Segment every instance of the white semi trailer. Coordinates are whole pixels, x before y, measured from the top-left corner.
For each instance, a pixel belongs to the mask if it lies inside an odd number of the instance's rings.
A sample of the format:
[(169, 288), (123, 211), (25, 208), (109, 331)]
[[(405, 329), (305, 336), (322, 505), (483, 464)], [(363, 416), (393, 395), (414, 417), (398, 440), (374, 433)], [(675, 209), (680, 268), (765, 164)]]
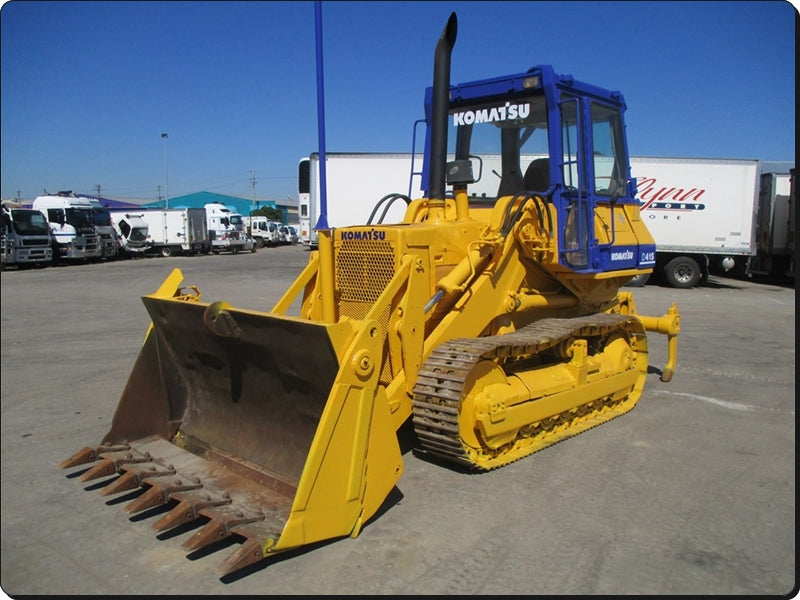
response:
[[(637, 181), (638, 196), (642, 203), (641, 214), (656, 242), (656, 265), (653, 273), (661, 276), (665, 282), (674, 287), (689, 288), (706, 279), (710, 270), (745, 272), (749, 260), (756, 252), (755, 230), (759, 179), (759, 160), (632, 157), (631, 162), (631, 174)], [(633, 283), (645, 283), (641, 280)]]

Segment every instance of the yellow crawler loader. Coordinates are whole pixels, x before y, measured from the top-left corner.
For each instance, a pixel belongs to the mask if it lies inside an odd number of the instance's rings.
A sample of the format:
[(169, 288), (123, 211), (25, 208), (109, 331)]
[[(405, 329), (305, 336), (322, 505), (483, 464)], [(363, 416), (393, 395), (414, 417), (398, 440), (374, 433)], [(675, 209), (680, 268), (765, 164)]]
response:
[[(192, 551), (231, 536), (242, 543), (218, 567), (223, 576), (283, 551), (341, 536), (355, 536), (381, 506), (404, 471), (397, 431), (412, 423), (419, 451), (477, 471), (495, 469), (629, 411), (640, 397), (648, 368), (647, 331), (668, 335), (668, 357), (661, 379), (670, 380), (676, 363), (679, 314), (674, 304), (660, 317), (638, 316), (632, 294), (620, 289), (635, 276), (653, 270), (655, 244), (639, 214), (635, 180), (630, 177), (621, 94), (577, 81), (543, 64), (514, 75), (455, 85), (450, 84), (450, 55), (456, 39), (456, 15), (452, 14), (435, 48), (433, 85), (426, 91), (425, 194), (416, 200), (395, 192), (380, 199), (367, 225), (319, 229), (319, 245), (300, 274), (269, 312), (236, 308), (223, 301), (203, 302), (197, 285), (183, 286), (181, 272), (174, 270), (155, 293), (142, 298), (152, 321), (106, 436), (61, 463), (65, 469), (83, 465), (82, 482), (107, 477), (102, 495), (142, 490), (125, 508), (129, 514), (164, 505), (154, 528), (161, 531), (198, 520), (182, 546)], [(403, 221), (387, 225), (374, 217), (395, 201), (406, 203)]]

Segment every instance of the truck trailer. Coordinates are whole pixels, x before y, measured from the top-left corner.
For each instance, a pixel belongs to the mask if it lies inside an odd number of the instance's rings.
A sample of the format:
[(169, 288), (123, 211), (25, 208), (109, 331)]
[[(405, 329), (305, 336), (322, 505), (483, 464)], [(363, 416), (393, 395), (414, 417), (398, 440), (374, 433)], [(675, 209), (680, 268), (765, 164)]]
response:
[[(653, 271), (672, 287), (688, 288), (707, 278), (710, 270), (728, 271), (736, 267), (744, 273), (749, 258), (756, 254), (755, 223), (759, 164), (757, 160), (685, 158), (631, 157), (631, 175), (636, 181), (642, 216), (656, 241), (656, 263)], [(413, 199), (420, 196), (422, 184), (420, 174), (421, 155), (417, 156), (412, 166), (410, 153), (326, 153), (328, 223), (330, 227), (366, 224), (387, 189), (396, 190), (398, 199), (404, 195)], [(315, 153), (300, 161), (298, 182), (301, 240), (307, 247), (316, 247), (315, 225), (319, 217), (319, 156)], [(476, 185), (471, 186), (470, 197), (486, 200), (497, 197), (502, 157), (496, 154), (479, 155), (482, 176)], [(373, 217), (376, 221), (387, 207), (385, 222), (401, 221), (406, 202), (395, 202), (389, 207), (382, 205)], [(598, 155), (595, 159), (596, 176), (609, 178), (611, 173), (603, 175), (604, 158)], [(633, 278), (629, 285), (642, 286), (652, 274), (646, 273)], [(523, 157), (523, 169), (544, 155), (528, 154)]]
[[(707, 279), (709, 272), (745, 272), (749, 259), (756, 254), (755, 232), (760, 164), (758, 160), (632, 157), (631, 172), (637, 183), (638, 196), (642, 203), (641, 214), (657, 243), (655, 274), (672, 287), (689, 288)], [(647, 280), (647, 276), (641, 276), (632, 284), (641, 285)]]

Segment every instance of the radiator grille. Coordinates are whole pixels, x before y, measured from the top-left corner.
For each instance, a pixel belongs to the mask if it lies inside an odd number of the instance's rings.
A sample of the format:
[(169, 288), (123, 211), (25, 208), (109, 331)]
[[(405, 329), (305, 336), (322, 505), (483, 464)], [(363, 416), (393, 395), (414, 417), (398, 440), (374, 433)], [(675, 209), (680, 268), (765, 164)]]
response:
[(389, 242), (359, 241), (348, 241), (343, 243), (337, 254), (337, 285), (341, 302), (362, 302), (371, 306), (383, 291), (394, 275), (394, 254), (392, 246)]
[[(394, 276), (395, 266), (394, 249), (391, 243), (385, 242), (354, 240), (342, 241), (336, 257), (336, 269), (337, 289), (339, 293), (338, 311), (340, 316), (345, 316), (356, 319), (363, 319)], [(389, 306), (377, 316), (384, 342), (383, 351), (383, 367), (380, 378), (382, 383), (388, 383), (393, 375), (388, 353), (388, 343), (386, 337), (389, 318)]]

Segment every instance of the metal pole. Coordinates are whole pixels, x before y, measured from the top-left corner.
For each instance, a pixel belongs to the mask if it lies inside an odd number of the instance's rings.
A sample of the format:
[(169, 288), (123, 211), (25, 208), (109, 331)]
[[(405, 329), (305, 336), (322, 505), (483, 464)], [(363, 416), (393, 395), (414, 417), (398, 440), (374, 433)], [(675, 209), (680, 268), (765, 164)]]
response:
[(324, 230), (329, 228), (327, 217), (327, 196), (326, 171), (324, 101), (324, 78), (322, 32), (322, 12), (321, 1), (317, 0), (315, 4), (316, 54), (317, 86), (319, 161), (319, 176), (320, 212), (315, 229)]
[(255, 171), (251, 169), (251, 178), (253, 194), (253, 197), (251, 209), (251, 217), (255, 210), (256, 200), (255, 184), (256, 186)]
[(169, 200), (168, 177), (167, 149), (168, 133), (161, 133), (161, 136), (164, 141), (164, 154), (165, 176), (165, 182), (166, 208), (169, 208)]

